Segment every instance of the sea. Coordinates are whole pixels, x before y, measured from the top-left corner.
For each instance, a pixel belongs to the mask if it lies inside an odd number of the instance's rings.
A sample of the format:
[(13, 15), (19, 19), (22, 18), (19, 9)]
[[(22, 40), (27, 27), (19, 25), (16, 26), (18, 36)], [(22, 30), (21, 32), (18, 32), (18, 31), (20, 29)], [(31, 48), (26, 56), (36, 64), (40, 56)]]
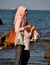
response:
[[(50, 10), (28, 10), (27, 19), (28, 17), (28, 23), (32, 25), (36, 25), (36, 28), (39, 30), (40, 34), (40, 39), (43, 39), (50, 40)], [(50, 52), (50, 48), (48, 48), (45, 46), (43, 45), (48, 44), (50, 44), (50, 42), (36, 42), (34, 43), (30, 43), (30, 58), (28, 62), (28, 65), (50, 65), (50, 59), (44, 58), (44, 56), (45, 52), (49, 50)], [(16, 9), (12, 10), (12, 9), (7, 10), (9, 9), (0, 9), (0, 19), (2, 20), (3, 24), (4, 25), (0, 25), (0, 36), (1, 36), (10, 31), (13, 27), (14, 20), (16, 11), (18, 11)], [(1, 50), (0, 51), (0, 65), (11, 65), (12, 62), (12, 65), (14, 65), (13, 62), (15, 62), (15, 49), (3, 49)]]

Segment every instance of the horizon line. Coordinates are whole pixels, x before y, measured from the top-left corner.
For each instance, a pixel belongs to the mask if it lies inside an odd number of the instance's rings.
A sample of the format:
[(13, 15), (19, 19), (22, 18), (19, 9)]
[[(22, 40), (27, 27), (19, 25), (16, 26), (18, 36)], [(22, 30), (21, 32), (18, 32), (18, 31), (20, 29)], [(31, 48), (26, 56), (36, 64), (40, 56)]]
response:
[[(16, 10), (18, 8), (0, 8), (0, 9), (11, 10)], [(50, 9), (27, 9), (30, 10), (50, 10)]]

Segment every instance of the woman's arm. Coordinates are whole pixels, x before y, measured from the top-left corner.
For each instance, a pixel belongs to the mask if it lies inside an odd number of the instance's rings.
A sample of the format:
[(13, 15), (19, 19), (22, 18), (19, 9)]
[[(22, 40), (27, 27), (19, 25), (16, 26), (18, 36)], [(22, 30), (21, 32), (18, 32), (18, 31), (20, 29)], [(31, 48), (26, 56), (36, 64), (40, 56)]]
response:
[(19, 28), (20, 31), (25, 30), (31, 27), (30, 25), (26, 25), (26, 26)]
[(27, 25), (23, 27), (20, 27), (21, 21), (21, 19), (20, 19), (16, 21), (14, 26), (15, 28), (15, 32), (18, 32), (24, 30), (31, 27), (29, 26), (31, 25)]

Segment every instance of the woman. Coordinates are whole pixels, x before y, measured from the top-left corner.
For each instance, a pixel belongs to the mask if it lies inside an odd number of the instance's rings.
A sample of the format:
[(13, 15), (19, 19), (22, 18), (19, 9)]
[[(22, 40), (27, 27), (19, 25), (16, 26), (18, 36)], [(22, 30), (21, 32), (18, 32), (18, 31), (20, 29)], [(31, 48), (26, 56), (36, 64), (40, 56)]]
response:
[(22, 53), (24, 49), (24, 43), (23, 42), (24, 36), (23, 32), (24, 34), (24, 26), (27, 25), (27, 21), (26, 14), (27, 16), (27, 11), (26, 7), (22, 6), (20, 6), (17, 11), (15, 17), (14, 22), (14, 26), (16, 34), (14, 41), (16, 48), (16, 54), (15, 61), (15, 65), (20, 65), (21, 61)]

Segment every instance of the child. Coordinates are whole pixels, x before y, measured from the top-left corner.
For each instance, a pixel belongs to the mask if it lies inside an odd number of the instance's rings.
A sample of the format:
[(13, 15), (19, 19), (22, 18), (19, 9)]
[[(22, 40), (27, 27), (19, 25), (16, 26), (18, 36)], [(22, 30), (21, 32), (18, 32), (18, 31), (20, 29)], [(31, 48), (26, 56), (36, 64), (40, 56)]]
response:
[(26, 29), (25, 27), (24, 34), (24, 46), (25, 46), (22, 56), (21, 65), (27, 65), (27, 63), (29, 59), (30, 55), (29, 46), (30, 41), (30, 37), (35, 27), (33, 26), (30, 31), (30, 29)]

